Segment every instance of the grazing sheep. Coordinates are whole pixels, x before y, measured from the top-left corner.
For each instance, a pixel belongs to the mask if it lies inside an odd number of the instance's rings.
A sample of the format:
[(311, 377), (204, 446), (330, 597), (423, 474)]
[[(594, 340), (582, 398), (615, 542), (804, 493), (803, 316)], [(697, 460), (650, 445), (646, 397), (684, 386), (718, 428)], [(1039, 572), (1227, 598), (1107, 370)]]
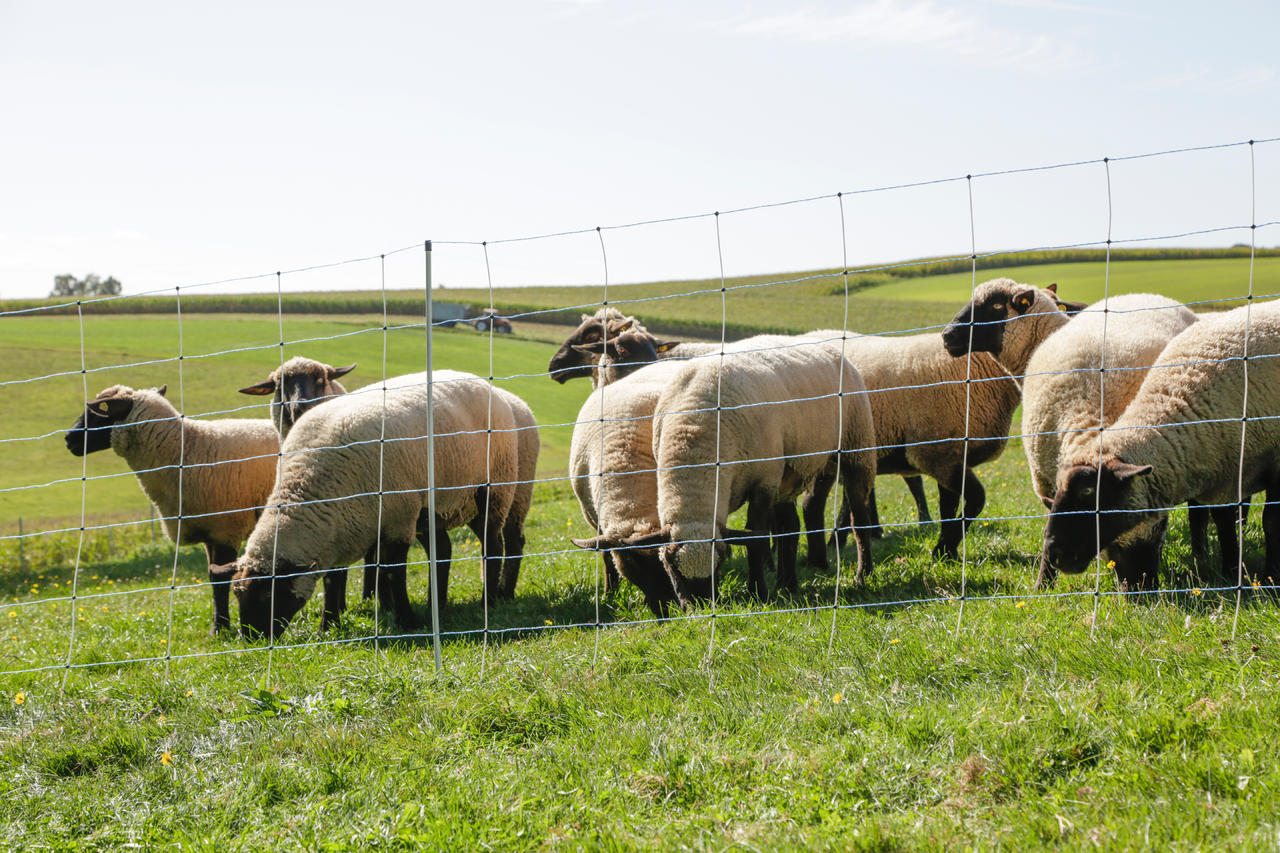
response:
[[(79, 456), (111, 448), (128, 463), (147, 497), (156, 505), (168, 537), (178, 545), (201, 544), (205, 548), (211, 581), (216, 580), (214, 566), (234, 560), (264, 506), (275, 479), (279, 440), (269, 420), (235, 419), (202, 420), (185, 418), (164, 396), (167, 386), (151, 389), (134, 389), (121, 384), (104, 389), (90, 402), (64, 438), (70, 453)], [(229, 626), (229, 589), (225, 583), (213, 583), (214, 631)]]
[[(599, 368), (593, 366), (603, 346), (606, 308), (594, 315), (584, 315), (584, 323), (565, 342), (552, 360), (552, 370), (566, 371), (552, 376), (562, 382), (577, 375), (591, 375), (594, 387), (599, 385), (596, 374)], [(695, 358), (718, 352), (718, 345), (707, 343), (680, 343), (655, 339), (634, 317), (625, 317), (615, 309), (608, 309), (608, 338), (613, 338), (629, 329), (635, 335), (649, 337), (658, 358), (669, 359)], [(806, 526), (810, 531), (807, 561), (813, 567), (828, 568), (825, 544), (820, 531), (823, 526), (821, 519), (822, 505), (805, 498)], [(903, 479), (916, 503), (919, 521), (924, 524), (931, 520), (921, 478), (916, 475), (904, 475)], [(839, 340), (845, 333), (838, 331), (818, 331), (805, 336), (829, 342), (835, 340), (835, 349), (839, 350)], [(830, 482), (834, 482), (834, 469), (818, 482), (826, 483), (823, 499), (830, 493)], [(882, 535), (877, 516), (869, 534), (875, 537)], [(570, 360), (574, 350), (582, 355), (576, 363)], [(637, 347), (633, 347), (637, 359), (644, 358)]]
[(293, 425), (302, 414), (324, 401), (346, 393), (346, 389), (337, 380), (355, 368), (356, 364), (338, 368), (305, 357), (295, 356), (274, 369), (266, 380), (238, 390), (243, 394), (258, 396), (272, 395), (271, 416), (282, 440), (286, 438)]
[(1109, 427), (1063, 446), (1044, 544), (1044, 559), (1052, 571), (1082, 572), (1096, 553), (1104, 549), (1127, 569), (1119, 579), (1123, 589), (1152, 588), (1158, 583), (1158, 568), (1168, 509), (1185, 501), (1232, 507), (1244, 496), (1266, 489), (1268, 501), (1262, 517), (1266, 541), (1265, 576), (1276, 577), (1280, 567), (1280, 471), (1280, 359), (1280, 304), (1274, 301), (1244, 307), (1198, 321), (1173, 338), (1160, 354), (1125, 411)]
[[(672, 599), (671, 581), (656, 561), (656, 552), (630, 549), (610, 550), (601, 544), (655, 532), (658, 528), (657, 474), (652, 441), (653, 416), (660, 394), (683, 363), (667, 360), (636, 370), (647, 349), (657, 359), (645, 336), (628, 332), (610, 340), (599, 370), (603, 382), (587, 399), (579, 412), (571, 443), (569, 470), (571, 484), (586, 522), (598, 531), (596, 538), (571, 540), (578, 546), (593, 550), (604, 548), (607, 588), (615, 587), (619, 573), (640, 588), (654, 614), (662, 615), (665, 601)], [(619, 377), (615, 363), (631, 367), (631, 373)]]
[[(220, 574), (234, 574), (242, 629), (249, 633), (281, 633), (314, 591), (317, 573), (326, 576), (326, 603), (322, 627), (338, 615), (340, 600), (329, 602), (329, 593), (345, 584), (345, 572), (332, 572), (378, 548), (382, 583), (378, 592), (404, 629), (416, 624), (406, 591), (406, 558), (413, 539), (469, 523), (484, 539), (487, 589), (496, 589), (502, 568), (502, 533), (513, 498), (518, 471), (515, 425), (510, 409), (485, 381), (465, 372), (436, 370), (431, 399), (434, 404), (436, 497), (435, 519), (427, 515), (428, 497), (426, 413), (428, 391), (423, 374), (395, 379), (332, 400), (300, 417), (281, 449), (281, 472), (268, 505), (248, 539), (244, 554), (233, 565), (219, 567)], [(448, 588), (436, 577), (442, 605)]]
[[(1133, 398), (1151, 366), (1170, 340), (1198, 320), (1194, 312), (1175, 300), (1152, 294), (1129, 294), (1109, 298), (1090, 305), (1045, 340), (1028, 362), (1023, 389), (1023, 442), (1035, 494), (1047, 507), (1052, 504), (1060, 455), (1077, 455), (1083, 450), (1082, 443), (1097, 442), (1097, 428), (1114, 423)], [(1202, 562), (1205, 554), (1203, 513), (1193, 508), (1192, 523), (1193, 548)], [(1042, 559), (1037, 586), (1051, 586), (1056, 576)], [(1223, 542), (1234, 535), (1233, 512), (1226, 508), (1227, 523), (1219, 526)], [(1118, 577), (1128, 575), (1122, 559), (1116, 561)]]
[[(770, 560), (769, 532), (780, 531), (778, 586), (795, 590), (795, 537), (800, 523), (792, 501), (825, 466), (830, 456), (839, 454), (846, 497), (858, 522), (859, 583), (870, 568), (870, 541), (860, 527), (868, 518), (867, 502), (874, 479), (874, 454), (864, 449), (874, 442), (870, 411), (860, 377), (849, 363), (820, 347), (792, 338), (764, 335), (736, 343), (716, 357), (683, 363), (662, 390), (656, 410), (652, 441), (658, 470), (658, 531), (598, 542), (601, 548), (659, 548), (659, 567), (649, 566), (649, 573), (665, 570), (672, 584), (660, 606), (674, 598), (682, 607), (711, 594), (718, 564), (728, 541), (746, 539), (752, 593), (762, 598), (767, 594), (763, 571)], [(735, 531), (725, 527), (729, 512), (748, 502), (748, 531)]]

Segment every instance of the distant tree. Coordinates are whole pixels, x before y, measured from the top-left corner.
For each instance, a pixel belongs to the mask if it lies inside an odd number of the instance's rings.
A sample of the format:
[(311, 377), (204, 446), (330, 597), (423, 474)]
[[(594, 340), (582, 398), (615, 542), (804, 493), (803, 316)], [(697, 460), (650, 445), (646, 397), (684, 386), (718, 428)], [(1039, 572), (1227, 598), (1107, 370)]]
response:
[(121, 283), (113, 277), (108, 277), (104, 280), (95, 274), (90, 274), (81, 280), (70, 274), (55, 275), (55, 285), (49, 296), (55, 297), (115, 296), (120, 294), (122, 287)]

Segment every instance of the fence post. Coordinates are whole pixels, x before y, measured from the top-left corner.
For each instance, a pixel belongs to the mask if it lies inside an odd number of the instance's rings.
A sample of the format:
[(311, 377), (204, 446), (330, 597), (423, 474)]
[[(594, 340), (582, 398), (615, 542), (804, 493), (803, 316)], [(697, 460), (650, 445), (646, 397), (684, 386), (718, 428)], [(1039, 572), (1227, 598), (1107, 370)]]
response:
[(434, 427), (433, 394), (433, 345), (432, 242), (428, 240), (424, 243), (425, 257), (425, 293), (426, 359), (427, 398), (426, 412), (427, 430), (428, 517), (432, 520), (428, 541), (428, 572), (430, 595), (434, 663), (437, 674), (442, 670), (440, 639), (440, 626), (439, 607), (440, 595), (437, 572), (438, 562), (434, 520), (435, 512)]

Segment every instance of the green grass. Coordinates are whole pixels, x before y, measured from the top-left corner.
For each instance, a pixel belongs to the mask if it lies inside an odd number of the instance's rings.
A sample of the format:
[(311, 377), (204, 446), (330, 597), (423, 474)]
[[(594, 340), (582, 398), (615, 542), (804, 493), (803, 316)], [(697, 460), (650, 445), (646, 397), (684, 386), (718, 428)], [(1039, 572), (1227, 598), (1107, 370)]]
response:
[[(340, 627), (321, 633), (313, 601), (270, 656), (262, 646), (207, 634), (210, 608), (201, 555), (190, 547), (177, 554), (145, 524), (89, 536), (76, 573), (77, 532), (28, 539), (21, 571), (12, 538), (0, 547), (0, 671), (49, 668), (0, 676), (0, 836), (14, 850), (182, 846), (199, 849), (983, 849), (1275, 849), (1280, 838), (1274, 805), (1280, 774), (1272, 741), (1280, 706), (1280, 613), (1270, 591), (1246, 592), (1233, 640), (1235, 594), (1193, 591), (1094, 599), (1094, 574), (1062, 578), (1053, 597), (1031, 591), (1042, 520), (1017, 442), (980, 472), (990, 500), (968, 539), (966, 565), (931, 559), (935, 528), (910, 524), (915, 512), (899, 479), (883, 477), (878, 488), (888, 535), (875, 546), (876, 569), (862, 591), (832, 574), (801, 571), (801, 595), (760, 605), (745, 598), (744, 559), (736, 553), (726, 569), (718, 618), (654, 623), (630, 586), (601, 599), (596, 632), (598, 565), (565, 538), (589, 532), (564, 481), (538, 484), (518, 597), (483, 614), (475, 538), (456, 530), (450, 606), (444, 612), (443, 672), (437, 675), (428, 638), (384, 639), (395, 627), (357, 597)], [(185, 409), (203, 413), (259, 403), (234, 393), (279, 362), (273, 318), (189, 315), (183, 322), (183, 353), (193, 356), (241, 346), (262, 349), (183, 361)], [(81, 376), (5, 386), (4, 438), (51, 434), (0, 453), (0, 488), (80, 475), (60, 436), (82, 406)], [(73, 318), (4, 320), (3, 351), (16, 378), (79, 370), (79, 332)], [(171, 358), (177, 344), (174, 318), (102, 317), (85, 321), (88, 367)], [(286, 338), (355, 335), (285, 348), (337, 363), (361, 362), (355, 378), (376, 379), (383, 359), (380, 319), (287, 316)], [(21, 510), (31, 526), (79, 516), (80, 484), (0, 493), (6, 523)], [(914, 278), (879, 296), (886, 311), (944, 322), (963, 299), (944, 305), (956, 286)], [(524, 327), (516, 337), (495, 339), (495, 374), (543, 372), (559, 330)], [(544, 423), (571, 421), (588, 389), (536, 377), (510, 380)], [(131, 476), (89, 481), (90, 512), (145, 519), (145, 504)], [(486, 338), (462, 329), (436, 336), (437, 364), (488, 373)], [(1195, 588), (1184, 517), (1175, 514), (1166, 551), (1170, 588)], [(90, 393), (112, 381), (177, 386), (175, 362), (91, 374)], [(420, 369), (421, 331), (389, 334), (389, 372)], [(544, 433), (543, 476), (562, 471), (570, 430)], [(1255, 510), (1244, 540), (1250, 565), (1261, 562), (1260, 513)], [(425, 570), (410, 570), (410, 596), (425, 619)], [(122, 470), (110, 453), (90, 457), (90, 475)], [(831, 325), (818, 301), (813, 325)]]

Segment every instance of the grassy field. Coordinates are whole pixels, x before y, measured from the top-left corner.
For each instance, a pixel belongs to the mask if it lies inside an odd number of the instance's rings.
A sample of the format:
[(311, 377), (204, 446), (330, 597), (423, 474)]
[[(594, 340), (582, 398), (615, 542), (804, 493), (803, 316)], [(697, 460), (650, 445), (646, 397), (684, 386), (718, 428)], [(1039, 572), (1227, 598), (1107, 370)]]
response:
[[(476, 541), (458, 534), (441, 674), (425, 637), (387, 639), (394, 626), (358, 602), (339, 628), (322, 634), (313, 602), (276, 649), (207, 634), (210, 609), (199, 553), (154, 540), (147, 524), (92, 536), (75, 575), (76, 532), (28, 540), (21, 571), (10, 538), (0, 556), (0, 722), (0, 835), (9, 847), (250, 849), (1007, 849), (1276, 849), (1280, 836), (1274, 805), (1280, 774), (1272, 741), (1280, 705), (1280, 616), (1267, 578), (1244, 594), (1236, 627), (1236, 594), (1202, 590), (1191, 573), (1185, 518), (1175, 514), (1166, 552), (1171, 593), (1117, 599), (1106, 573), (1063, 578), (1053, 596), (1032, 593), (1042, 520), (1016, 440), (999, 460), (979, 469), (990, 503), (968, 539), (965, 563), (938, 563), (928, 555), (937, 530), (911, 523), (915, 512), (897, 477), (878, 486), (888, 533), (875, 547), (876, 569), (863, 591), (833, 574), (801, 572), (801, 596), (759, 604), (746, 599), (742, 556), (728, 563), (717, 617), (654, 622), (631, 587), (597, 600), (598, 566), (565, 538), (588, 531), (563, 480), (538, 484), (517, 600), (482, 612)], [(4, 319), (0, 347), (17, 379), (67, 375), (6, 385), (0, 482), (4, 522), (78, 526), (81, 469), (60, 438), (83, 405), (79, 328), (73, 318)], [(234, 393), (279, 363), (279, 328), (273, 317), (189, 315), (183, 320), (183, 404), (188, 413), (266, 413), (260, 402)], [(85, 321), (89, 394), (112, 382), (177, 385), (177, 325), (171, 317), (102, 317)], [(539, 377), (562, 330), (518, 324), (519, 335), (496, 339), (493, 372), (529, 401), (544, 425), (571, 422), (588, 389)], [(359, 367), (351, 378), (378, 379), (384, 346), (380, 317), (286, 316), (286, 339), (315, 339), (285, 349)], [(909, 280), (880, 295), (884, 323), (944, 322), (964, 300), (968, 277)], [(140, 491), (111, 454), (88, 458), (87, 487), (88, 510), (97, 518), (147, 517)], [(437, 364), (488, 373), (486, 338), (464, 328), (436, 336)], [(388, 373), (422, 369), (421, 329), (387, 333)], [(541, 476), (563, 472), (570, 428), (544, 430)], [(1221, 276), (1176, 293), (1185, 299), (1222, 298), (1239, 269), (1222, 267)], [(1244, 536), (1249, 563), (1261, 562), (1259, 511)], [(764, 323), (785, 307), (770, 297), (742, 313)], [(410, 594), (425, 617), (425, 570), (410, 570)], [(831, 325), (828, 303), (817, 301), (804, 327)], [(671, 300), (689, 312), (677, 322), (705, 322), (695, 301)], [(1017, 277), (1040, 282), (1041, 265)], [(793, 291), (790, 311), (811, 297)]]

